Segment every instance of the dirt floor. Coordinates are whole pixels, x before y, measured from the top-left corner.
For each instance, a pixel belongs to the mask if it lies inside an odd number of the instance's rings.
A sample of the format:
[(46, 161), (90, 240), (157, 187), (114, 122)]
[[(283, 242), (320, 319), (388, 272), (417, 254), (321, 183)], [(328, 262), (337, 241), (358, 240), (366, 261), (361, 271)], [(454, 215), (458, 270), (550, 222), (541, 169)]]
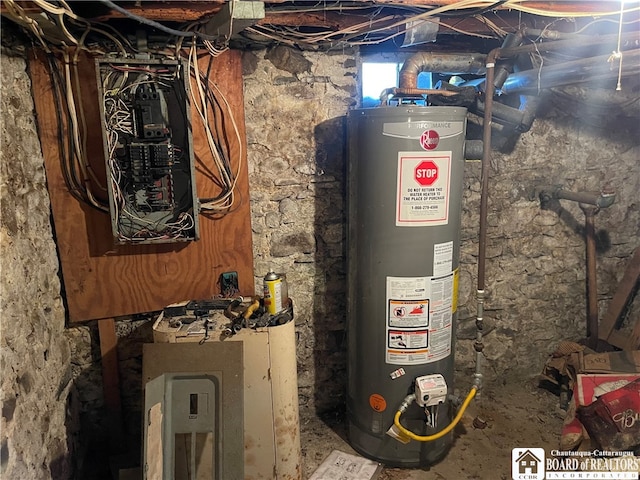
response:
[[(543, 448), (548, 452), (558, 448), (561, 428), (565, 412), (559, 408), (559, 398), (547, 390), (538, 387), (537, 382), (533, 381), (522, 383), (486, 387), (478, 399), (473, 401), (456, 430), (456, 438), (448, 455), (440, 462), (427, 469), (413, 469), (383, 468), (376, 480), (506, 480), (511, 479), (511, 449), (524, 447)], [(345, 422), (343, 418), (320, 419), (316, 418), (301, 418), (301, 434), (305, 479), (309, 477), (333, 449), (352, 454), (357, 454), (346, 441)], [(484, 429), (473, 428), (473, 419), (478, 415), (488, 423)]]

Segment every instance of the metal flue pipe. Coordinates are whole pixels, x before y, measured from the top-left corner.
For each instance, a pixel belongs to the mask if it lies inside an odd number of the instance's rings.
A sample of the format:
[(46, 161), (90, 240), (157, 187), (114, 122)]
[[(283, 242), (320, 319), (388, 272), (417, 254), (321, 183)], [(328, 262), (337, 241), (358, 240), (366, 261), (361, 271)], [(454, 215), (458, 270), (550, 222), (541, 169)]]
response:
[(452, 54), (448, 53), (428, 52), (419, 52), (406, 59), (399, 74), (399, 87), (384, 90), (381, 95), (381, 103), (385, 106), (389, 95), (417, 96), (434, 94), (448, 96), (456, 96), (459, 92), (433, 89), (421, 89), (417, 87), (417, 78), (420, 72), (432, 72), (456, 74), (465, 73), (480, 75), (485, 73), (484, 66), (486, 55), (478, 53)]
[(452, 74), (466, 73), (480, 75), (485, 74), (485, 63), (486, 55), (479, 53), (473, 53), (457, 54), (430, 52), (418, 52), (407, 59), (404, 63), (399, 75), (399, 89), (413, 89), (417, 88), (417, 78), (420, 72), (434, 72)]

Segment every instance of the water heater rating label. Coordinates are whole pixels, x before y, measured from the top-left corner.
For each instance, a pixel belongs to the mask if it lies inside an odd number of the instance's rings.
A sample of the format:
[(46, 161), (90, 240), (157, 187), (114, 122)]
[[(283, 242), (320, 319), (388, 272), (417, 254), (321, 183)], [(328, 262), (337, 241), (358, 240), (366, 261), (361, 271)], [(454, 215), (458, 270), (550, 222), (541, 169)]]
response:
[(446, 225), (448, 222), (450, 179), (452, 152), (424, 152), (398, 152), (398, 161), (397, 189), (396, 204), (396, 226), (406, 226)]
[(386, 288), (387, 311), (386, 334), (386, 363), (396, 365), (419, 365), (437, 361), (451, 354), (454, 272), (436, 277), (387, 277)]

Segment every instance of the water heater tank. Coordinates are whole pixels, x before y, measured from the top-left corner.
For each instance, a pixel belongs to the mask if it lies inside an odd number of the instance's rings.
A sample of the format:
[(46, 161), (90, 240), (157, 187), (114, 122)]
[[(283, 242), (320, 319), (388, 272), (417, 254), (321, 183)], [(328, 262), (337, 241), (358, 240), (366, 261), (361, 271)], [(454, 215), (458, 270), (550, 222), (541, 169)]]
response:
[[(365, 456), (393, 466), (415, 467), (435, 463), (447, 453), (453, 438), (451, 433), (435, 441), (403, 443), (386, 434), (403, 399), (414, 390), (415, 378), (438, 373), (445, 378), (448, 394), (453, 392), (454, 354), (458, 281), (458, 266), (466, 120), (466, 108), (456, 107), (390, 106), (351, 111), (348, 117), (349, 154), (348, 177), (348, 385), (347, 416), (349, 441), (354, 449)], [(449, 400), (426, 411), (414, 403), (402, 416), (402, 425), (419, 435), (429, 435), (443, 429), (452, 419), (453, 408)]]

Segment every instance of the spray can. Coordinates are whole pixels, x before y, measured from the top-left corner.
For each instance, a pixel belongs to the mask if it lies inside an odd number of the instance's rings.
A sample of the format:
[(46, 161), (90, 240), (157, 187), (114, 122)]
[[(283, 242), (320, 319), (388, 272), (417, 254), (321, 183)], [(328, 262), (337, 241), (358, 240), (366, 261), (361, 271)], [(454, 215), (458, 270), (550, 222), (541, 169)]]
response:
[(288, 291), (285, 274), (269, 271), (263, 280), (264, 296), (264, 304), (267, 311), (270, 315), (275, 315), (283, 311), (287, 305)]

